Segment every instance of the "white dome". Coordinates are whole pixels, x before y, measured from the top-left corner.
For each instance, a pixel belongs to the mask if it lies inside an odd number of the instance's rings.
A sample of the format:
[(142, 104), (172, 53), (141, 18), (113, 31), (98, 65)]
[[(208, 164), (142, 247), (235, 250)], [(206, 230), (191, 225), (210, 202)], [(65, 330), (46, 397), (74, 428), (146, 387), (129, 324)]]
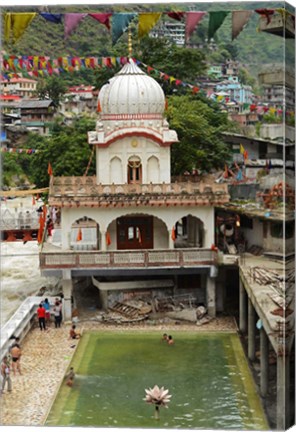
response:
[(165, 98), (164, 93), (160, 85), (151, 77), (147, 75), (131, 60), (112, 78), (100, 89), (99, 98), (102, 115), (107, 114), (119, 115), (124, 114), (163, 114), (165, 107)]

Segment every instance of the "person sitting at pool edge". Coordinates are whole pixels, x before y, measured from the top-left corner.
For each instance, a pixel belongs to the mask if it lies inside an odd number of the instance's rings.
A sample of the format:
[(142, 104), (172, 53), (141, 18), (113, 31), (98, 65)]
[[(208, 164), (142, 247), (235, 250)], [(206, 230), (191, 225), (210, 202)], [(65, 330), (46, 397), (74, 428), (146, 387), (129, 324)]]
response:
[(171, 335), (169, 335), (167, 341), (169, 345), (175, 344), (174, 343), (174, 341)]
[(71, 330), (70, 328), (70, 338), (73, 339), (79, 339), (81, 336), (79, 332), (77, 330), (76, 332), (76, 327), (73, 323)]
[(67, 386), (72, 387), (74, 382), (75, 374), (74, 369), (75, 368), (71, 367), (68, 373), (65, 378), (66, 378), (66, 385), (69, 385)]

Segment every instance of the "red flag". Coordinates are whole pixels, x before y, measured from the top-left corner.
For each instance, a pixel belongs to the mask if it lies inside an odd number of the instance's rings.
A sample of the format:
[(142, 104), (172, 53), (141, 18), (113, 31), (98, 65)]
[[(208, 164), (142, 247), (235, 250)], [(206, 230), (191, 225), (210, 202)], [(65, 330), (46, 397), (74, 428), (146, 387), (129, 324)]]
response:
[(33, 207), (36, 203), (34, 195), (32, 197), (32, 205)]
[(78, 242), (82, 240), (82, 231), (80, 227), (77, 234), (76, 241)]
[(100, 103), (100, 101), (98, 98), (97, 111), (97, 112), (101, 112), (102, 111)]
[(49, 161), (48, 164), (48, 175), (51, 176), (53, 175), (52, 167)]
[(106, 242), (107, 246), (111, 245), (111, 238), (109, 233), (107, 230), (106, 235)]
[(172, 228), (171, 237), (174, 242), (176, 239), (175, 227)]

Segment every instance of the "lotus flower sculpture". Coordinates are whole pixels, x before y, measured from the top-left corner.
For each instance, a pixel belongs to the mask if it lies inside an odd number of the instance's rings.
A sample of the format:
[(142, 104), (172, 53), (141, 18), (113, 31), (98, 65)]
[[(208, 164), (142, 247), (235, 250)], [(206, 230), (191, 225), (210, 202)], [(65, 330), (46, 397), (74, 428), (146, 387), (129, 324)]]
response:
[(158, 421), (159, 417), (159, 407), (162, 406), (168, 408), (167, 404), (170, 402), (171, 395), (168, 394), (170, 390), (165, 390), (164, 387), (159, 388), (156, 384), (153, 389), (149, 388), (149, 390), (145, 389), (146, 394), (145, 401), (150, 404), (154, 404), (155, 406), (155, 412), (154, 416)]

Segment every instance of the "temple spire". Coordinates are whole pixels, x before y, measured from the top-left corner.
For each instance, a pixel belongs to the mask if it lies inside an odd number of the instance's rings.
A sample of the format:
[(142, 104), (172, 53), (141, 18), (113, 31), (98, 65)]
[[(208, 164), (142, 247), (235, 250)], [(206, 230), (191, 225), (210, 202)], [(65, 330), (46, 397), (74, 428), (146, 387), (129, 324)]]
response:
[(129, 27), (128, 32), (128, 57), (131, 58), (132, 58), (132, 38), (131, 27)]

